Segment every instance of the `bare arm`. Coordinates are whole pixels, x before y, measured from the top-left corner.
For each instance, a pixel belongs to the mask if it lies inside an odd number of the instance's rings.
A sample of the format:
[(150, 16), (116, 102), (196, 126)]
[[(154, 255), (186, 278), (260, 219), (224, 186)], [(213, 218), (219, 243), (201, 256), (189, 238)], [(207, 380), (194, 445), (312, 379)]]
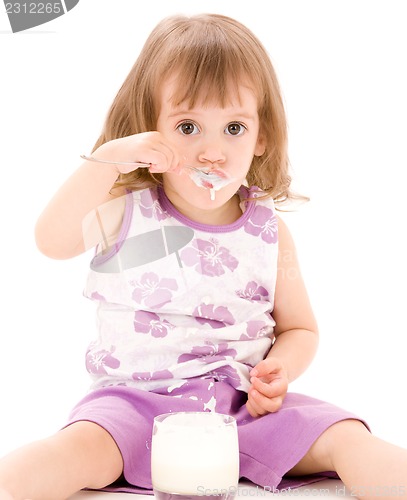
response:
[(279, 250), (278, 269), (273, 317), (276, 322), (275, 334), (276, 342), (268, 355), (280, 359), (287, 371), (289, 382), (293, 381), (304, 372), (314, 358), (318, 344), (318, 327), (311, 306), (305, 285), (301, 275), (294, 242), (285, 223), (279, 217)]
[[(39, 218), (35, 230), (36, 243), (41, 252), (50, 257), (58, 259), (66, 259), (77, 255), (103, 241), (107, 242), (113, 238), (120, 228), (124, 210), (124, 191), (115, 190), (113, 194), (109, 193), (120, 172), (127, 173), (134, 169), (134, 166), (115, 165), (85, 161), (67, 180), (60, 188), (48, 204)], [(151, 164), (150, 171), (162, 172), (176, 169), (179, 163), (179, 157), (174, 147), (158, 132), (152, 131), (113, 140), (102, 145), (92, 154), (96, 158), (112, 161), (139, 161)], [(100, 220), (103, 211), (103, 221)]]
[[(106, 165), (85, 161), (67, 180), (59, 189), (50, 201), (38, 219), (35, 230), (36, 243), (41, 252), (50, 257), (58, 259), (70, 258), (81, 253), (87, 249), (84, 238), (82, 224), (86, 217), (96, 208), (115, 198), (109, 193), (118, 176), (118, 172), (114, 165)], [(118, 214), (117, 225), (122, 217)]]
[(267, 357), (256, 366), (251, 373), (252, 379), (247, 406), (251, 415), (258, 416), (270, 412), (277, 411), (280, 407), (287, 391), (289, 382), (293, 381), (305, 371), (314, 357), (318, 344), (318, 328), (300, 271), (294, 243), (287, 227), (279, 217), (279, 253), (273, 317), (276, 322), (275, 332), (276, 340)]

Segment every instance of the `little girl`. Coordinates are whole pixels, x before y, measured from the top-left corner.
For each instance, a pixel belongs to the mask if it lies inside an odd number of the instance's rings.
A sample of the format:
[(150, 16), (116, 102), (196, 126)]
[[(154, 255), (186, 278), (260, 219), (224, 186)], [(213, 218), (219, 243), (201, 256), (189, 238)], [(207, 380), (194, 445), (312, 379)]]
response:
[(65, 427), (51, 437), (13, 452), (0, 462), (0, 499), (63, 499), (83, 488), (151, 493), (150, 442), (154, 415), (173, 411), (214, 411), (235, 416), (239, 427), (240, 476), (267, 488), (293, 487), (328, 477), (341, 478), (355, 497), (407, 498), (407, 451), (377, 439), (357, 416), (327, 403), (303, 395), (287, 392), (289, 384), (303, 373), (313, 359), (318, 343), (318, 329), (299, 269), (293, 240), (273, 205), (292, 199), (288, 172), (286, 122), (277, 80), (267, 53), (252, 33), (238, 22), (220, 15), (166, 18), (153, 31), (113, 103), (102, 134), (93, 151), (54, 196), (39, 219), (35, 232), (39, 250), (53, 258), (69, 258), (96, 246), (84, 295), (98, 304), (98, 336), (87, 351), (87, 368), (93, 379), (92, 389), (74, 408)]

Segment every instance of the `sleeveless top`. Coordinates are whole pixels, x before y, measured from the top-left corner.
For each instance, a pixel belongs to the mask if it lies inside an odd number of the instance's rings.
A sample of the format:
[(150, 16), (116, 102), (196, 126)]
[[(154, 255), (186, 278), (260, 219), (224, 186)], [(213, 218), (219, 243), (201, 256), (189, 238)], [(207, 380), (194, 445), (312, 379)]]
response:
[(242, 216), (232, 224), (220, 226), (206, 225), (192, 221), (176, 210), (160, 187), (127, 193), (123, 222), (117, 242), (103, 253), (97, 251), (92, 260), (84, 294), (97, 303), (98, 338), (89, 346), (86, 356), (86, 366), (93, 379), (92, 389), (112, 385), (125, 385), (148, 391), (166, 388), (169, 392), (194, 376), (229, 382), (235, 389), (247, 392), (250, 386), (249, 375), (250, 369), (266, 356), (274, 340), (273, 330), (275, 325), (272, 316), (277, 268), (278, 244), (277, 220), (272, 199), (257, 199), (261, 192), (256, 188), (249, 189), (242, 186), (238, 193), (241, 200)]

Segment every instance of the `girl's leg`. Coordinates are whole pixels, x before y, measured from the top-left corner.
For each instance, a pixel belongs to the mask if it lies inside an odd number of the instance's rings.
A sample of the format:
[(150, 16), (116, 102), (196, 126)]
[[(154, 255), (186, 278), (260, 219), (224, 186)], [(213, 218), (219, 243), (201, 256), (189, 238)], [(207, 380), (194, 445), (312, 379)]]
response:
[(347, 487), (352, 496), (368, 500), (372, 499), (381, 500), (401, 498), (407, 498), (407, 450), (388, 443), (372, 435), (361, 422), (354, 420), (345, 420), (333, 425), (322, 434), (310, 449), (306, 456), (290, 471), (290, 475), (299, 475), (331, 470), (336, 472)]
[(110, 434), (101, 427), (91, 422), (81, 421), (71, 425), (49, 438), (33, 443), (13, 452), (0, 460), (0, 500), (23, 500), (28, 498), (34, 500), (61, 500), (66, 498), (85, 487), (96, 488), (101, 488), (113, 482), (121, 475), (123, 468), (123, 463), (120, 451)]

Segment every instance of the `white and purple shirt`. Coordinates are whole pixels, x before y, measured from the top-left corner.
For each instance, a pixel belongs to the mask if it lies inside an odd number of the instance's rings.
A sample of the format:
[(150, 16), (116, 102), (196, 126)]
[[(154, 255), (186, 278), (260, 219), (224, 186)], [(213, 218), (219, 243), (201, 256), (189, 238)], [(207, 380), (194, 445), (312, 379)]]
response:
[(125, 385), (147, 390), (179, 387), (187, 379), (194, 377), (208, 377), (226, 381), (238, 390), (247, 391), (250, 385), (249, 370), (266, 356), (272, 344), (275, 323), (272, 316), (277, 268), (278, 246), (277, 220), (272, 199), (243, 201), (248, 198), (256, 198), (261, 192), (255, 188), (240, 187), (239, 193), (244, 211), (241, 217), (232, 224), (220, 226), (204, 225), (190, 220), (175, 209), (161, 187), (132, 192), (127, 195), (125, 213), (117, 243), (106, 252), (98, 254), (93, 258), (84, 295), (98, 303), (98, 339), (89, 346), (86, 358), (87, 368), (94, 380), (92, 388), (114, 385)]

